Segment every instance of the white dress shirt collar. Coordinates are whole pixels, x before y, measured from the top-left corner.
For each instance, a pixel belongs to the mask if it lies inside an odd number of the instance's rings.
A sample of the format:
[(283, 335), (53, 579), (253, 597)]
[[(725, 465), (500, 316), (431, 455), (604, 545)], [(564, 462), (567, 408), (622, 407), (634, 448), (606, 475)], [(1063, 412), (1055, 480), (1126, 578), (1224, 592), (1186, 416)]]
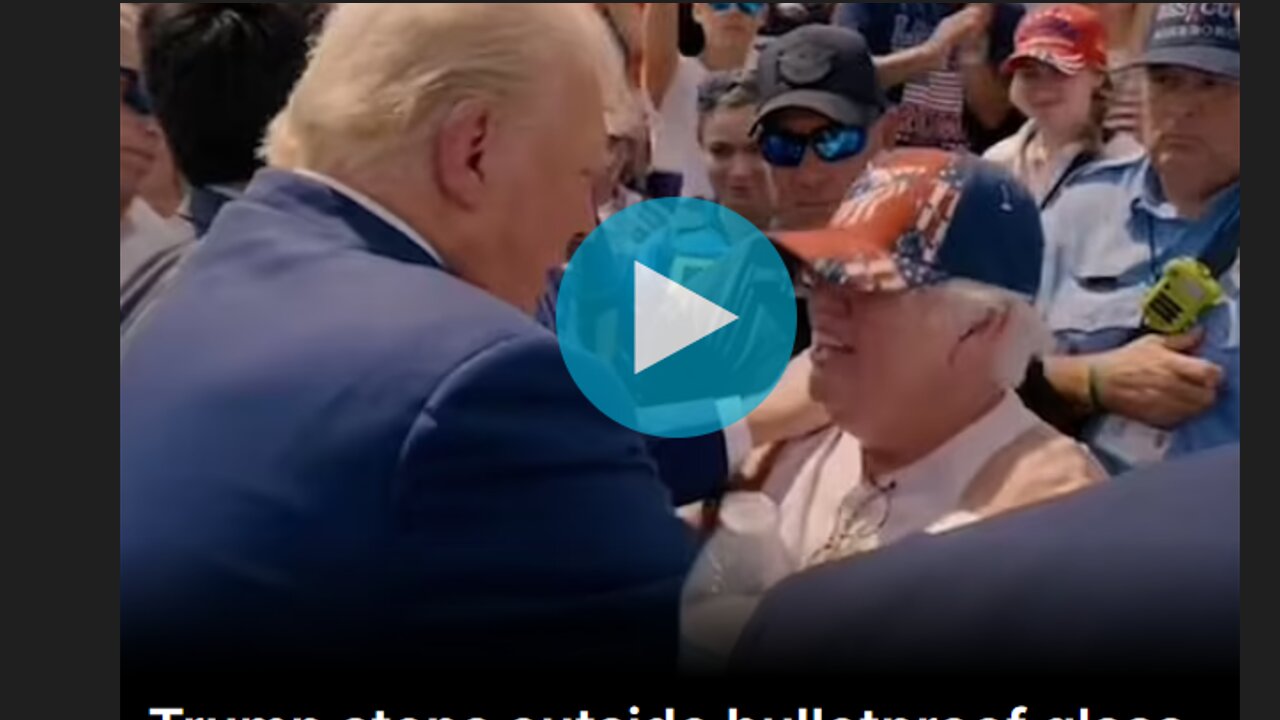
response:
[(382, 205), (360, 192), (328, 176), (310, 170), (295, 170), (296, 174), (321, 183), (351, 200), (410, 239), (430, 256), (442, 269), (446, 267), (444, 260), (435, 248), (424, 238), (406, 223)]

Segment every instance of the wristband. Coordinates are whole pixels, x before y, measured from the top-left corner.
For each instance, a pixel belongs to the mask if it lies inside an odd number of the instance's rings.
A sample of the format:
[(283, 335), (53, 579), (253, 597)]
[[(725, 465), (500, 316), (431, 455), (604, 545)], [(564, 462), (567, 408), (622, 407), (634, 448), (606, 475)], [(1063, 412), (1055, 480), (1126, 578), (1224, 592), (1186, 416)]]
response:
[(1105, 410), (1101, 396), (1101, 377), (1096, 364), (1090, 364), (1088, 370), (1088, 394), (1091, 412), (1100, 412)]

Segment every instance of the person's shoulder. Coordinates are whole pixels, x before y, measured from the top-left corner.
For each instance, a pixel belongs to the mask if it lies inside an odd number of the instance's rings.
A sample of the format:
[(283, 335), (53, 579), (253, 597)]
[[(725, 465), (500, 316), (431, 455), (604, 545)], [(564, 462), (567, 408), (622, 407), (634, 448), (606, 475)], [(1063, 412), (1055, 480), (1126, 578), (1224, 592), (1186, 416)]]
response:
[(1098, 163), (1103, 164), (1111, 164), (1117, 167), (1132, 167), (1135, 171), (1139, 169), (1146, 157), (1145, 149), (1135, 136), (1127, 132), (1117, 132), (1106, 142), (1101, 151)]
[(1013, 166), (1026, 144), (1025, 126), (1022, 130), (1000, 141), (988, 149), (982, 156), (984, 160), (1009, 168)]
[(1046, 227), (1050, 226), (1058, 215), (1077, 220), (1081, 217), (1096, 218), (1098, 222), (1111, 222), (1115, 219), (1105, 207), (1100, 207), (1098, 203), (1106, 203), (1121, 208), (1126, 207), (1140, 194), (1142, 178), (1147, 166), (1147, 158), (1142, 148), (1119, 141), (1113, 141), (1102, 154), (1073, 171), (1063, 184), (1062, 190), (1045, 211)]
[(1068, 187), (1091, 184), (1111, 185), (1128, 188), (1136, 187), (1147, 165), (1147, 157), (1143, 147), (1131, 138), (1113, 138), (1096, 157), (1081, 167), (1068, 183)]
[(979, 474), (965, 498), (965, 509), (980, 517), (987, 518), (1056, 500), (1104, 481), (1107, 477), (1106, 471), (1087, 448), (1043, 423), (1039, 423), (998, 452)]

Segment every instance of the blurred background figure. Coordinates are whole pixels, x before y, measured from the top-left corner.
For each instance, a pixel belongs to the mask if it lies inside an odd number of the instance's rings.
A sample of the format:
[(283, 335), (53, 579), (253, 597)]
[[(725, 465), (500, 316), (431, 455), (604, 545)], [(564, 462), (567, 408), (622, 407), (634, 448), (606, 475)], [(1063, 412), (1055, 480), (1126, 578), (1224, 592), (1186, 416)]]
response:
[[(240, 196), (262, 163), (259, 152), (267, 125), (284, 106), (307, 61), (310, 36), (324, 10), (315, 4), (275, 3), (149, 3), (143, 12), (140, 32), (147, 91), (186, 184), (180, 214), (197, 238), (205, 236), (224, 205)], [(121, 336), (127, 335), (145, 310), (163, 290), (194, 247), (194, 241), (176, 244), (155, 258), (122, 298)]]
[(693, 17), (702, 29), (705, 40), (699, 57), (685, 57), (680, 50), (680, 3), (649, 3), (646, 7), (643, 59), (644, 86), (659, 115), (653, 129), (653, 164), (655, 169), (681, 176), (680, 196), (710, 199), (714, 194), (698, 141), (698, 92), (710, 73), (738, 70), (754, 65), (754, 47), (765, 16), (767, 3), (697, 3), (693, 5)]
[[(157, 149), (157, 153), (150, 172), (145, 176), (139, 191), (139, 197), (143, 198), (157, 213), (166, 218), (174, 217), (179, 211), (185, 195), (184, 181), (177, 166), (166, 136), (161, 133)], [(149, 3), (138, 3), (144, 10)]]
[(770, 3), (765, 24), (760, 34), (771, 39), (808, 24), (825, 24), (830, 23), (835, 3)]
[(283, 107), (306, 65), (310, 36), (319, 11), (314, 4), (277, 3), (151, 3), (144, 13), (141, 32), (148, 91), (153, 99), (155, 110), (187, 185), (183, 214), (201, 237), (207, 233), (221, 207), (241, 194), (263, 162), (259, 152), (268, 124)]
[(768, 167), (761, 157), (759, 144), (752, 132), (760, 95), (755, 69), (713, 75), (701, 86), (699, 101), (699, 138), (707, 164), (715, 201), (740, 215), (762, 230), (770, 230), (773, 220), (773, 200)]
[[(601, 221), (646, 199), (651, 171), (652, 139), (651, 129), (656, 121), (656, 112), (642, 88), (642, 67), (644, 8), (642, 3), (595, 3), (596, 8), (609, 30), (614, 43), (626, 63), (627, 84), (608, 89), (611, 95), (605, 99), (605, 118), (609, 141), (609, 164), (595, 180), (593, 204)], [(576, 246), (571, 245), (566, 257), (571, 256)]]
[(146, 89), (138, 40), (139, 9), (136, 3), (120, 3), (120, 277), (122, 304), (128, 287), (156, 256), (184, 239), (183, 228), (178, 224), (168, 222), (140, 196), (140, 191), (160, 152), (161, 136), (154, 118), (154, 108)]
[(768, 164), (776, 201), (774, 230), (806, 230), (826, 227), (851, 186), (877, 152), (892, 145), (893, 124), (886, 116), (886, 103), (866, 40), (856, 32), (842, 28), (815, 25), (800, 28), (772, 42), (761, 55), (757, 79), (761, 95), (754, 128), (764, 161)]
[(1017, 134), (992, 147), (984, 157), (1006, 167), (1031, 190), (1042, 208), (1051, 203), (1067, 177), (1091, 161), (1136, 155), (1143, 151), (1130, 134), (1107, 131), (1103, 122), (1108, 109), (1108, 60), (1105, 28), (1097, 12), (1081, 4), (1061, 4), (1029, 14), (1020, 25), (1014, 55), (1005, 63), (1004, 72), (1012, 76), (1011, 97), (1016, 108), (1030, 120)]
[(864, 33), (876, 58), (883, 85), (900, 109), (898, 143), (903, 146), (921, 146), (981, 153), (1016, 130), (1021, 122), (1009, 99), (1007, 81), (1000, 75), (999, 66), (1013, 51), (1015, 29), (1026, 11), (1019, 3), (842, 3), (835, 15), (835, 23)]
[(1107, 132), (1128, 134), (1140, 140), (1143, 132), (1142, 100), (1144, 73), (1139, 62), (1145, 49), (1158, 3), (1090, 3), (1085, 4), (1099, 14), (1104, 25), (1108, 48), (1110, 84), (1108, 104), (1104, 125)]
[(1084, 435), (1098, 455), (1116, 471), (1240, 442), (1240, 216), (1241, 212), (1240, 37), (1231, 3), (1173, 3), (1159, 5), (1147, 51), (1141, 60), (1145, 88), (1146, 156), (1093, 164), (1068, 180), (1058, 201), (1043, 215), (1051, 249), (1046, 261), (1042, 309), (1057, 337), (1060, 354), (1045, 365), (1052, 384), (1076, 407)]

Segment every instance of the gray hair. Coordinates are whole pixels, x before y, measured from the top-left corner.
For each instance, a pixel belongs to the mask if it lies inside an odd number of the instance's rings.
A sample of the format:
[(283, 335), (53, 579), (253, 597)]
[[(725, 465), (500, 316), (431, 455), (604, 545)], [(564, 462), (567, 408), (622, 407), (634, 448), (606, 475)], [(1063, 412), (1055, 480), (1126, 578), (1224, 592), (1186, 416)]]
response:
[(1002, 388), (1012, 390), (1022, 385), (1032, 361), (1049, 353), (1053, 347), (1052, 335), (1038, 312), (1030, 301), (1010, 291), (984, 284), (966, 280), (952, 280), (935, 289), (942, 295), (941, 309), (960, 323), (969, 323), (992, 311), (1005, 312), (1010, 320), (1002, 339), (1002, 347), (993, 371), (993, 379)]

